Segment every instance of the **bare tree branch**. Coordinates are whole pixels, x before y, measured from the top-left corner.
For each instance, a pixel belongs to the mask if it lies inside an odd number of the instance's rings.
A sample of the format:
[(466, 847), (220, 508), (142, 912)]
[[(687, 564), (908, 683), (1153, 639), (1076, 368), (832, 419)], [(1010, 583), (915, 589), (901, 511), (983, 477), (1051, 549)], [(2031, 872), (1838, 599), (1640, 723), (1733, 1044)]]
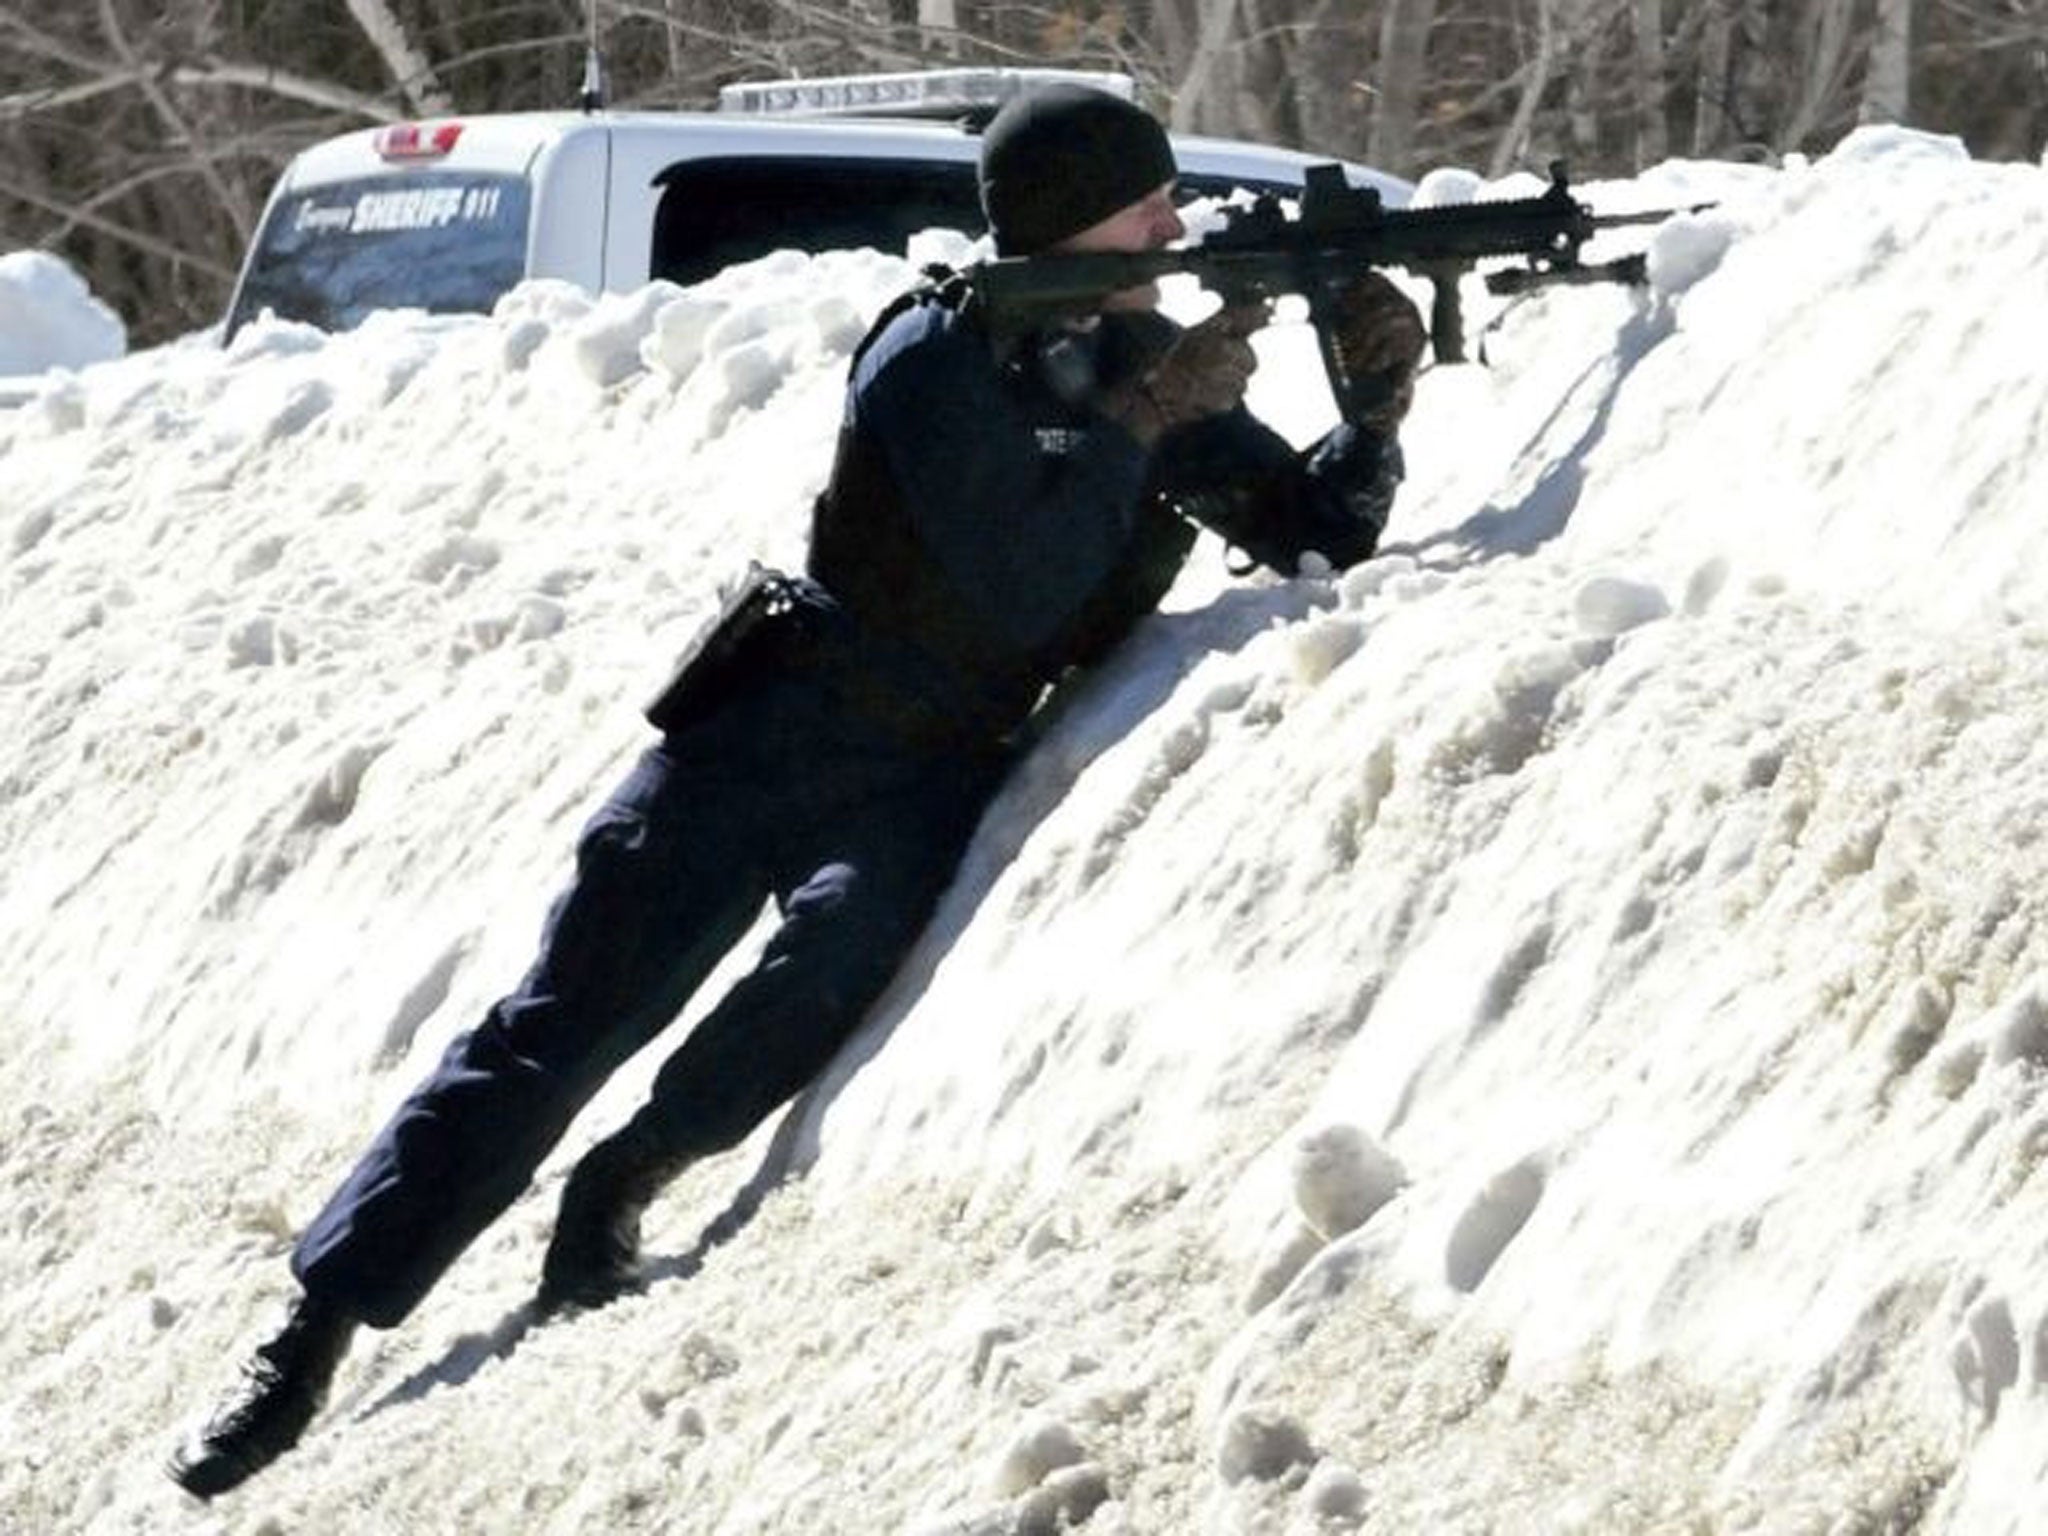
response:
[(452, 101), (441, 84), (430, 62), (414, 45), (395, 13), (383, 0), (346, 0), (348, 11), (385, 66), (395, 85), (415, 112), (444, 114), (452, 109)]
[(139, 250), (172, 262), (188, 264), (225, 283), (232, 283), (237, 274), (234, 268), (73, 204), (67, 204), (49, 197), (32, 188), (17, 184), (10, 178), (0, 176), (0, 196), (10, 197), (66, 221), (82, 225)]
[(127, 88), (133, 82), (126, 77), (114, 76), (0, 97), (0, 121), (17, 120), (78, 105)]
[(1555, 12), (1561, 0), (1539, 0), (1537, 11), (1538, 28), (1535, 51), (1515, 77), (1520, 87), (1519, 100), (1510, 121), (1497, 138), (1489, 167), (1490, 176), (1497, 178), (1506, 174), (1526, 154), (1538, 105), (1550, 81), (1558, 44)]
[(366, 94), (269, 65), (210, 58), (199, 63), (172, 67), (166, 77), (178, 85), (238, 87), (262, 91), (287, 99), (379, 122), (397, 121), (405, 115), (389, 99)]
[(92, 54), (73, 47), (30, 23), (10, 6), (0, 7), (0, 25), (14, 34), (16, 46), (27, 55), (63, 64), (83, 74), (96, 75), (107, 73), (104, 60)]
[[(177, 143), (199, 146), (202, 137), (178, 109), (156, 73), (142, 68), (111, 0), (98, 0), (99, 19), (108, 42), (134, 77), (136, 84), (166, 125)], [(209, 157), (195, 152), (192, 158), (193, 168), (217, 200), (241, 239), (246, 240), (254, 225), (254, 211), (240, 191), (221, 176)]]

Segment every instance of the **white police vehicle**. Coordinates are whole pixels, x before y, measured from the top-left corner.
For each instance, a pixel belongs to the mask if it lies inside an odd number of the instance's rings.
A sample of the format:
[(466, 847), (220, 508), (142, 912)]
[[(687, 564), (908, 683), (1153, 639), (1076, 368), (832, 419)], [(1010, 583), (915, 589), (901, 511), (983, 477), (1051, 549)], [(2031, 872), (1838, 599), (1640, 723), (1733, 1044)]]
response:
[[(727, 86), (715, 113), (531, 112), (398, 124), (337, 136), (296, 156), (275, 187), (229, 305), (226, 336), (266, 311), (336, 331), (383, 307), (486, 313), (499, 296), (525, 278), (563, 278), (593, 292), (631, 291), (657, 278), (685, 284), (778, 249), (902, 248), (910, 234), (932, 227), (983, 231), (975, 174), (978, 127), (1008, 95), (1051, 78), (1074, 80), (1135, 96), (1129, 77), (1064, 71), (981, 69)], [(1175, 148), (1184, 196), (1221, 195), (1236, 187), (1293, 192), (1317, 157), (1234, 141), (1177, 137)], [(1391, 206), (1406, 201), (1407, 184), (1360, 166), (1346, 167), (1352, 180), (1379, 186)]]

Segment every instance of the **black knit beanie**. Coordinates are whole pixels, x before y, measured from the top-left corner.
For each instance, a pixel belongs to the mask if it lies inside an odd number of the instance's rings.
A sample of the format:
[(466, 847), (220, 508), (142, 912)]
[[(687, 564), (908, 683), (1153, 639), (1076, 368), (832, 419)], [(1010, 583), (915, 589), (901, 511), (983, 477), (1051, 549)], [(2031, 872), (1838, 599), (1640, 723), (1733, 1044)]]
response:
[(1083, 86), (1063, 84), (1042, 88), (1012, 99), (997, 113), (982, 137), (979, 193), (999, 254), (1016, 255), (1039, 251), (1089, 227), (1149, 194), (1177, 175), (1165, 129), (1142, 108), (1109, 93)]

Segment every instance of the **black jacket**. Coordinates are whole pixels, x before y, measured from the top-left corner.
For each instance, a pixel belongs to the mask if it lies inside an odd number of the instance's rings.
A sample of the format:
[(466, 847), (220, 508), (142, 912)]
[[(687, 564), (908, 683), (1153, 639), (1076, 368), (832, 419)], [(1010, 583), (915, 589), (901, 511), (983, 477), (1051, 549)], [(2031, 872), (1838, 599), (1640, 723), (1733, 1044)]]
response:
[(1087, 332), (1052, 332), (997, 351), (972, 311), (930, 296), (887, 317), (856, 358), (831, 479), (815, 510), (809, 570), (874, 649), (878, 682), (991, 740), (1007, 735), (1028, 716), (1042, 689), (1070, 668), (1097, 660), (1158, 605), (1186, 559), (1201, 521), (1260, 562), (1288, 575), (1311, 549), (1343, 568), (1372, 554), (1401, 473), (1398, 445), (1345, 424), (1301, 454), (1242, 408), (1168, 433), (1150, 452), (1095, 407), (1095, 399), (1170, 339), (1171, 323), (1152, 315), (1108, 316)]

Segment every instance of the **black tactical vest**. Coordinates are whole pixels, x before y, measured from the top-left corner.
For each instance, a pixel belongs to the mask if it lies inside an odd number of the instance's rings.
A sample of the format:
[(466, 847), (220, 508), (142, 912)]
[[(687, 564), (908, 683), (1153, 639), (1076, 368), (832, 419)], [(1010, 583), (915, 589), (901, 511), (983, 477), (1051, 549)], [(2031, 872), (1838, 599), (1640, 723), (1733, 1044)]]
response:
[[(1193, 543), (1196, 530), (1157, 497), (1144, 498), (1122, 557), (1057, 633), (1029, 655), (1019, 656), (1000, 643), (971, 600), (954, 589), (918, 537), (878, 446), (850, 423), (841, 428), (831, 478), (814, 507), (808, 574), (830, 592), (909, 685), (999, 738), (1026, 719), (1044, 687), (1072, 666), (1095, 662), (1156, 606), (1173, 582)], [(933, 303), (961, 309), (968, 301), (965, 281), (938, 277), (892, 303), (854, 353), (853, 368), (879, 334), (909, 307)], [(1027, 371), (1039, 366), (1028, 350), (997, 365)], [(1026, 391), (1050, 387), (1029, 375), (1019, 381)]]

